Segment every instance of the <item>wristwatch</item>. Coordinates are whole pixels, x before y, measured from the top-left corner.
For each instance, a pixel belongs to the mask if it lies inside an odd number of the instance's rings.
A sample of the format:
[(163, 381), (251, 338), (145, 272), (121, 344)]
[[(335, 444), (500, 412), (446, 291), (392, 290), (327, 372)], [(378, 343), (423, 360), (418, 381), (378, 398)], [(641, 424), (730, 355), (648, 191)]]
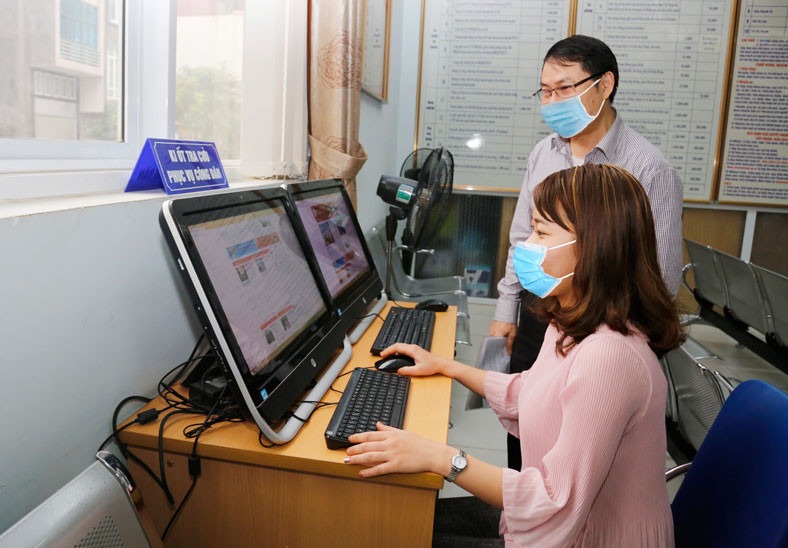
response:
[(451, 462), (452, 466), (451, 471), (445, 478), (448, 482), (454, 482), (459, 474), (466, 468), (467, 464), (467, 456), (464, 450), (460, 449), (458, 454), (453, 457)]

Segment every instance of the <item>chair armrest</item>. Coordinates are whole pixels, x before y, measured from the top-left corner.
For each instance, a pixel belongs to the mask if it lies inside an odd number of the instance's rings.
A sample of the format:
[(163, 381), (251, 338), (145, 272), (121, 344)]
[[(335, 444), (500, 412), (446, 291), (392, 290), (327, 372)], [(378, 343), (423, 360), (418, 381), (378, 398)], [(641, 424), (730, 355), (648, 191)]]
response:
[(702, 344), (688, 335), (682, 346), (682, 348), (696, 361), (709, 358), (713, 359), (722, 360), (722, 358), (707, 348)]
[(670, 469), (665, 472), (665, 478), (667, 482), (673, 479), (678, 476), (685, 474), (692, 467), (692, 461), (684, 464), (678, 465)]
[(719, 384), (725, 391), (725, 400), (730, 395), (737, 385), (738, 386), (742, 381), (735, 377), (729, 377), (724, 375), (718, 371), (714, 370), (712, 372)]
[(687, 275), (689, 271), (694, 269), (694, 264), (690, 262), (686, 264), (682, 267), (681, 277), (682, 285), (692, 293), (693, 289), (689, 284), (687, 280)]

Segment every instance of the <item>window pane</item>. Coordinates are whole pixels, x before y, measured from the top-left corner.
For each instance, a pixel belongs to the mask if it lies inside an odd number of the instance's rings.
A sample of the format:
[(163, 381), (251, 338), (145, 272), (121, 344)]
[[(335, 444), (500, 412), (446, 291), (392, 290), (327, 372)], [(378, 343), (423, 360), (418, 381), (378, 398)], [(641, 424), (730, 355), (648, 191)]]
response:
[(245, 0), (178, 0), (176, 53), (175, 122), (176, 139), (205, 140), (215, 142), (223, 162), (240, 159), (240, 126), (242, 102), (242, 87), (243, 34)]
[[(24, 2), (7, 2), (0, 17), (0, 51), (3, 51), (0, 74), (0, 138), (123, 141), (122, 69), (123, 49), (123, 3), (119, 0), (28, 0)], [(111, 22), (108, 16), (108, 3), (114, 3)]]

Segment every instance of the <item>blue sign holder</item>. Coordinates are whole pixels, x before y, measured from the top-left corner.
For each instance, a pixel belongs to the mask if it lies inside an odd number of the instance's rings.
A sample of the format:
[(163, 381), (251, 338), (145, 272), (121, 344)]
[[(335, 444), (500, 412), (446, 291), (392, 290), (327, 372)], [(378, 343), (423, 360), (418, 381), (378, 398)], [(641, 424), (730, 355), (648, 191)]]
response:
[(223, 188), (228, 188), (228, 182), (215, 144), (210, 142), (158, 139), (147, 138), (124, 192), (158, 189), (163, 189), (169, 195)]

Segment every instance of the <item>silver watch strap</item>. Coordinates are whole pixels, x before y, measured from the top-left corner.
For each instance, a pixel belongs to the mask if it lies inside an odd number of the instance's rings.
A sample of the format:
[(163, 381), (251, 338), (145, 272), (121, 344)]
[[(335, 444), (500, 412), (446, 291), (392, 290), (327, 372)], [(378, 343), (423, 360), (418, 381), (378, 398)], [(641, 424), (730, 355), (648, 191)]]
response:
[[(460, 449), (458, 454), (452, 458), (452, 468), (448, 476), (444, 478), (449, 482), (454, 482), (459, 473), (463, 471), (467, 465), (467, 455), (464, 450)], [(456, 466), (454, 463), (459, 456), (462, 459), (463, 463), (461, 467)]]

